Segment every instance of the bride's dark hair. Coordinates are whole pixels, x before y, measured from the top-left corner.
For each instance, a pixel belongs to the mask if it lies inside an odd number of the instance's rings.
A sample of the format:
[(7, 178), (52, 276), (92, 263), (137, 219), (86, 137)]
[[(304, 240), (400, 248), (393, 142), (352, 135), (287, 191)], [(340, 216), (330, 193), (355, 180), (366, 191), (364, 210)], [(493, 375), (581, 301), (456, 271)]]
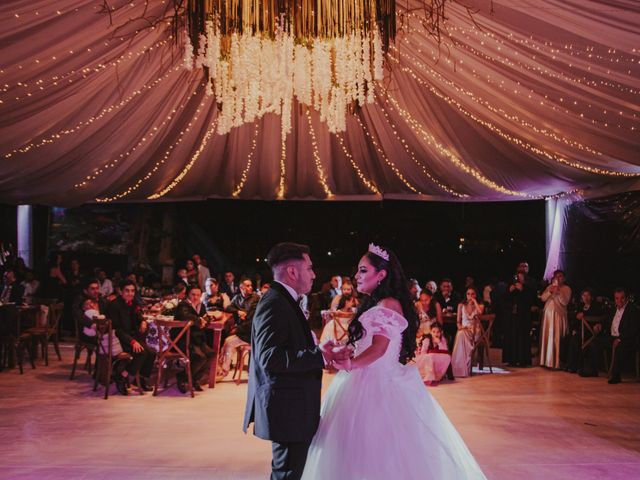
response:
[(349, 344), (354, 345), (356, 341), (362, 338), (365, 332), (363, 325), (359, 320), (362, 314), (385, 298), (395, 298), (400, 302), (404, 318), (408, 321), (408, 326), (402, 334), (402, 344), (399, 356), (399, 362), (405, 364), (414, 357), (416, 346), (416, 336), (419, 323), (414, 303), (409, 292), (407, 280), (400, 264), (395, 254), (386, 248), (382, 247), (389, 255), (389, 261), (368, 251), (365, 255), (376, 271), (386, 270), (387, 274), (374, 291), (369, 295), (364, 295), (355, 317), (349, 326)]

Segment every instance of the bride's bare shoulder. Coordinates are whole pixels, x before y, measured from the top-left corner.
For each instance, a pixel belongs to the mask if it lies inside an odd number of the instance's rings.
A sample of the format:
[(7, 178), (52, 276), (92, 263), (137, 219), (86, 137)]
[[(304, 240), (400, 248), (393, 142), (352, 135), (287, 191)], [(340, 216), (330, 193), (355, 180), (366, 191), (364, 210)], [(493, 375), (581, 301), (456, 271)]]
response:
[(388, 309), (392, 310), (401, 315), (403, 315), (403, 312), (402, 307), (400, 303), (397, 299), (390, 297), (388, 297), (383, 299), (377, 304)]

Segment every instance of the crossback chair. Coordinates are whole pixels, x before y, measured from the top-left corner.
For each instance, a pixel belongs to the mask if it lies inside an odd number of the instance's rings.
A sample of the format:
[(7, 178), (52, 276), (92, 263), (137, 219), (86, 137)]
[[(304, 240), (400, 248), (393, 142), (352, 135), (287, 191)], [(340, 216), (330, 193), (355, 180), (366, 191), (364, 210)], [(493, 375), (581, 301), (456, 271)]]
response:
[(241, 383), (241, 379), (242, 373), (245, 367), (245, 357), (247, 367), (250, 361), (251, 347), (249, 344), (239, 345), (236, 349), (237, 355), (236, 365), (235, 370), (232, 377), (235, 381), (236, 385), (238, 385)]
[(40, 342), (42, 349), (42, 355), (46, 366), (48, 366), (49, 362), (48, 347), (51, 340), (59, 361), (61, 357), (59, 346), (59, 325), (64, 307), (64, 303), (58, 302), (48, 304), (48, 311), (43, 323), (34, 327), (27, 329), (26, 332), (30, 334), (36, 342)]
[(89, 373), (91, 373), (91, 360), (96, 348), (96, 344), (84, 341), (81, 337), (80, 332), (81, 327), (78, 323), (78, 319), (75, 317), (75, 337), (76, 337), (74, 349), (74, 359), (72, 369), (70, 376), (70, 380), (74, 379), (78, 361), (83, 350), (87, 350), (87, 355), (84, 366), (85, 370)]
[(334, 338), (336, 342), (345, 342), (348, 338), (348, 333), (349, 326), (355, 315), (354, 313), (350, 312), (334, 311), (336, 312), (332, 312)]
[[(105, 386), (104, 399), (108, 399), (110, 386), (113, 381), (113, 367), (121, 362), (126, 362), (131, 361), (132, 355), (126, 352), (122, 352), (114, 357), (112, 354), (113, 336), (114, 334), (111, 319), (95, 318), (96, 325), (97, 339), (96, 358), (95, 365), (96, 369), (93, 390), (96, 391), (99, 383)], [(104, 341), (105, 334), (107, 337), (107, 349), (104, 348)], [(136, 378), (138, 386), (140, 385), (139, 377), (137, 374)], [(138, 387), (139, 394), (143, 394), (142, 389)]]
[[(158, 329), (160, 350), (157, 357), (157, 365), (158, 371), (154, 389), (153, 396), (157, 396), (159, 391), (159, 387), (163, 373), (166, 375), (168, 372), (164, 373), (164, 365), (168, 367), (170, 362), (176, 362), (180, 360), (184, 362), (188, 380), (188, 386), (192, 399), (194, 396), (194, 392), (191, 371), (189, 354), (190, 342), (190, 328), (194, 323), (190, 321), (164, 320), (157, 319), (156, 324)], [(170, 333), (171, 329), (181, 329), (175, 337), (172, 339)], [(177, 343), (185, 336), (184, 352)]]
[[(484, 358), (486, 357), (490, 373), (493, 373), (490, 355), (491, 338), (495, 316), (494, 314), (487, 314), (485, 315), (479, 315), (477, 320), (475, 334), (478, 338), (474, 342), (473, 351), (472, 349), (471, 357), (473, 360), (475, 353), (479, 351), (480, 355), (479, 362), (479, 367), (482, 371), (484, 367)], [(471, 362), (471, 366), (469, 374), (471, 377), (472, 371), (473, 362)], [(483, 321), (487, 321), (487, 327), (483, 327)]]
[[(598, 316), (588, 316), (584, 315), (581, 321), (581, 347), (584, 351), (593, 341), (596, 335), (594, 331), (593, 325), (600, 323), (603, 325), (606, 319), (606, 315)], [(587, 331), (591, 335), (586, 338)]]

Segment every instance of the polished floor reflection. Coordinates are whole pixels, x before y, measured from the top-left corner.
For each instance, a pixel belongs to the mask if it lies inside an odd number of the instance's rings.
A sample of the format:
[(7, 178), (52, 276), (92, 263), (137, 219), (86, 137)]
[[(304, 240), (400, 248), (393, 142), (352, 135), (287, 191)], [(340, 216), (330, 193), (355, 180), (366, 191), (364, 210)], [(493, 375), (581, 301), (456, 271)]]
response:
[[(0, 471), (1, 479), (174, 479), (205, 479), (262, 480), (268, 477), (271, 450), (268, 443), (242, 433), (241, 426), (247, 384), (236, 385), (229, 380), (199, 394), (193, 400), (172, 389), (155, 398), (150, 395), (122, 397), (114, 393), (106, 402), (99, 393), (92, 392), (89, 376), (84, 372), (74, 381), (68, 381), (72, 351), (70, 346), (63, 346), (63, 361), (53, 360), (48, 368), (38, 363), (36, 371), (27, 368), (21, 377), (17, 371), (0, 372), (0, 443), (3, 453)], [(640, 385), (627, 378), (623, 384), (610, 386), (604, 378), (582, 378), (567, 373), (531, 368), (500, 374), (484, 374), (430, 388), (462, 435), (489, 479), (519, 480), (532, 479), (640, 479)], [(331, 382), (331, 375), (325, 375), (325, 388)]]

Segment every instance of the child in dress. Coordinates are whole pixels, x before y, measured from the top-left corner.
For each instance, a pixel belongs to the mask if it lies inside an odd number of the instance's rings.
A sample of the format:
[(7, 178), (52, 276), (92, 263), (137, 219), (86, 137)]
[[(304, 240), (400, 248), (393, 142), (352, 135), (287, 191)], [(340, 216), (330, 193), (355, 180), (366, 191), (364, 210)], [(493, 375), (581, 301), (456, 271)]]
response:
[(425, 384), (431, 386), (435, 386), (442, 379), (450, 365), (451, 359), (446, 340), (443, 336), (441, 326), (436, 322), (431, 325), (430, 329), (430, 333), (423, 337), (420, 352), (416, 359), (416, 363)]
[[(83, 302), (82, 307), (85, 318), (85, 322), (83, 328), (83, 333), (89, 337), (94, 337), (97, 335), (96, 326), (94, 319), (97, 317), (102, 317), (99, 312), (97, 303), (91, 299), (87, 299)], [(121, 345), (118, 338), (115, 334), (115, 330), (113, 330), (111, 350), (114, 358), (118, 355), (123, 352)], [(107, 334), (102, 337), (102, 344), (99, 348), (100, 353), (106, 353), (108, 350), (108, 345), (109, 339)]]

